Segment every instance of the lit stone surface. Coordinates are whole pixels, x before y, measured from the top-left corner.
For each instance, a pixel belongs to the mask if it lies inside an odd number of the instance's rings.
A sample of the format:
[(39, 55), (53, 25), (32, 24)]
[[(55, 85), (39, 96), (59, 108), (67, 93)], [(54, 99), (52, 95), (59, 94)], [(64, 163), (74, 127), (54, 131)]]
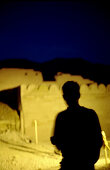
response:
[[(21, 111), (20, 120), (19, 119), (16, 110), (10, 113), (10, 115), (13, 113), (17, 115), (17, 120), (19, 120), (22, 125), (25, 134), (23, 134), (17, 130), (20, 128), (13, 129), (11, 132), (8, 128), (8, 131), (3, 130), (4, 132), (0, 134), (0, 150), (0, 167), (3, 167), (0, 170), (9, 170), (20, 169), (24, 170), (26, 169), (31, 170), (36, 169), (58, 170), (59, 162), (62, 157), (54, 154), (54, 149), (50, 143), (50, 137), (52, 134), (56, 116), (59, 112), (63, 110), (67, 107), (63, 99), (62, 94), (61, 88), (64, 82), (68, 80), (74, 80), (80, 84), (80, 88), (81, 96), (79, 101), (80, 105), (90, 108), (94, 109), (97, 113), (99, 117), (102, 129), (106, 132), (107, 139), (110, 140), (110, 131), (109, 133), (110, 125), (110, 84), (106, 86), (102, 84), (98, 85), (90, 80), (84, 79), (80, 76), (76, 76), (59, 74), (56, 78), (56, 81), (47, 82), (43, 81), (42, 73), (38, 72), (37, 73), (32, 70), (14, 69), (0, 69), (0, 91), (3, 91), (5, 89), (12, 89), (20, 85), (21, 107)], [(105, 161), (104, 155), (101, 155), (100, 159), (96, 165), (96, 169), (100, 169), (106, 168)], [(36, 140), (35, 131), (35, 120), (37, 121), (38, 141), (38, 145), (35, 145)], [(4, 117), (6, 114), (8, 118), (7, 105), (4, 109), (0, 107), (1, 113), (5, 112)], [(0, 127), (2, 129), (6, 127), (1, 123)], [(12, 119), (12, 115), (8, 117)], [(1, 140), (7, 141), (3, 143)], [(4, 121), (7, 121), (6, 116)], [(10, 107), (8, 109), (12, 111)], [(16, 120), (14, 124), (17, 124)], [(31, 141), (33, 143), (28, 143)], [(21, 120), (22, 116), (22, 122)], [(12, 142), (12, 144), (9, 143)]]

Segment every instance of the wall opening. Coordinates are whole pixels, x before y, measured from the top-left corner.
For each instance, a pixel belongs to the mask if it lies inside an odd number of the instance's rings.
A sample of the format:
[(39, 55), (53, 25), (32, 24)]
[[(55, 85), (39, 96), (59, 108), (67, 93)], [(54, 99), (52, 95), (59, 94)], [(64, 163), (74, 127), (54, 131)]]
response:
[(6, 123), (8, 127), (12, 127), (12, 123), (13, 125), (13, 129), (19, 131), (20, 129), (21, 124), (20, 117), (22, 115), (20, 115), (22, 107), (21, 106), (21, 101), (20, 86), (18, 86), (18, 87), (10, 89), (0, 91), (0, 102), (2, 110), (0, 110), (0, 121), (2, 125), (4, 121), (4, 125)]

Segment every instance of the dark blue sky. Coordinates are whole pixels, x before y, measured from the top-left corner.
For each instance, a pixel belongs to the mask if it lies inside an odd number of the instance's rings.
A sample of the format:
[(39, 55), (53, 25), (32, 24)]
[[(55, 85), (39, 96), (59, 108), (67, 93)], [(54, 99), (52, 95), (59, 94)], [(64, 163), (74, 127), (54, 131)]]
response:
[(100, 4), (93, 2), (65, 2), (48, 2), (40, 2), (30, 1), (18, 2), (14, 1), (1, 4), (0, 9), (0, 59), (17, 58), (25, 58), (34, 61), (41, 62), (60, 57), (66, 58), (67, 57), (78, 57), (86, 59), (90, 61), (99, 63), (110, 64), (110, 14), (106, 4)]

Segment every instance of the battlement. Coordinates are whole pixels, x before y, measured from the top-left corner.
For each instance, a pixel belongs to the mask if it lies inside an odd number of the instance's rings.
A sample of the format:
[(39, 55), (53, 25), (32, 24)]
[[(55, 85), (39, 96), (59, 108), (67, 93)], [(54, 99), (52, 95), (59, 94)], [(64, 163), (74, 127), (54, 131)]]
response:
[(73, 81), (77, 82), (80, 86), (80, 90), (81, 94), (86, 94), (90, 95), (94, 94), (99, 95), (109, 95), (110, 93), (110, 85), (109, 83), (106, 87), (104, 84), (99, 84), (99, 85), (91, 80), (87, 79), (84, 79), (82, 76), (78, 75), (74, 75), (62, 73), (57, 73), (56, 77), (55, 75), (55, 80), (57, 81), (43, 81), (43, 77), (41, 72), (39, 71), (35, 71), (31, 69), (4, 68), (2, 69), (0, 69), (0, 91), (6, 89), (15, 88), (13, 87), (21, 86), (21, 95), (42, 95), (53, 95), (60, 96), (61, 94), (61, 88), (63, 84), (67, 81)]
[[(24, 95), (34, 95), (32, 96), (44, 95), (44, 96), (46, 95), (61, 96), (62, 92), (61, 90), (61, 86), (54, 82), (49, 84), (47, 84), (43, 82), (44, 83), (42, 83), (39, 85), (34, 84), (26, 85), (25, 84), (21, 86), (22, 97)], [(106, 87), (104, 84), (99, 84), (99, 85), (96, 83), (94, 83), (89, 85), (83, 84), (81, 84), (80, 87), (80, 92), (83, 96), (84, 94), (88, 95), (110, 95), (110, 85), (109, 83)]]
[(106, 87), (104, 84), (99, 84), (99, 85), (96, 83), (94, 83), (90, 85), (89, 86), (85, 84), (82, 84), (80, 87), (80, 93), (82, 94), (86, 94), (91, 95), (89, 94), (100, 95), (110, 95), (110, 85), (109, 83)]
[(61, 91), (60, 88), (57, 83), (53, 82), (54, 83), (47, 84), (43, 82), (44, 83), (42, 83), (39, 85), (32, 84), (28, 85), (24, 85), (26, 84), (21, 85), (21, 96), (28, 95), (37, 96), (44, 95), (44, 96), (46, 95), (59, 96), (61, 95)]

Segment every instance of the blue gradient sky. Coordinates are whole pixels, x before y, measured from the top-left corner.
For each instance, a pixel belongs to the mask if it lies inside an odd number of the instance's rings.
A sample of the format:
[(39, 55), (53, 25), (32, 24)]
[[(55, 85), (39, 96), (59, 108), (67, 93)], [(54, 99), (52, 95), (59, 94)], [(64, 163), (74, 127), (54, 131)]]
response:
[(79, 57), (91, 61), (95, 63), (97, 62), (99, 63), (110, 64), (110, 14), (109, 10), (106, 5), (90, 2), (65, 2), (40, 2), (30, 1), (18, 2), (9, 2), (1, 4), (0, 9), (0, 59), (17, 58), (23, 58), (39, 62), (47, 61), (56, 58), (60, 57), (66, 58)]

